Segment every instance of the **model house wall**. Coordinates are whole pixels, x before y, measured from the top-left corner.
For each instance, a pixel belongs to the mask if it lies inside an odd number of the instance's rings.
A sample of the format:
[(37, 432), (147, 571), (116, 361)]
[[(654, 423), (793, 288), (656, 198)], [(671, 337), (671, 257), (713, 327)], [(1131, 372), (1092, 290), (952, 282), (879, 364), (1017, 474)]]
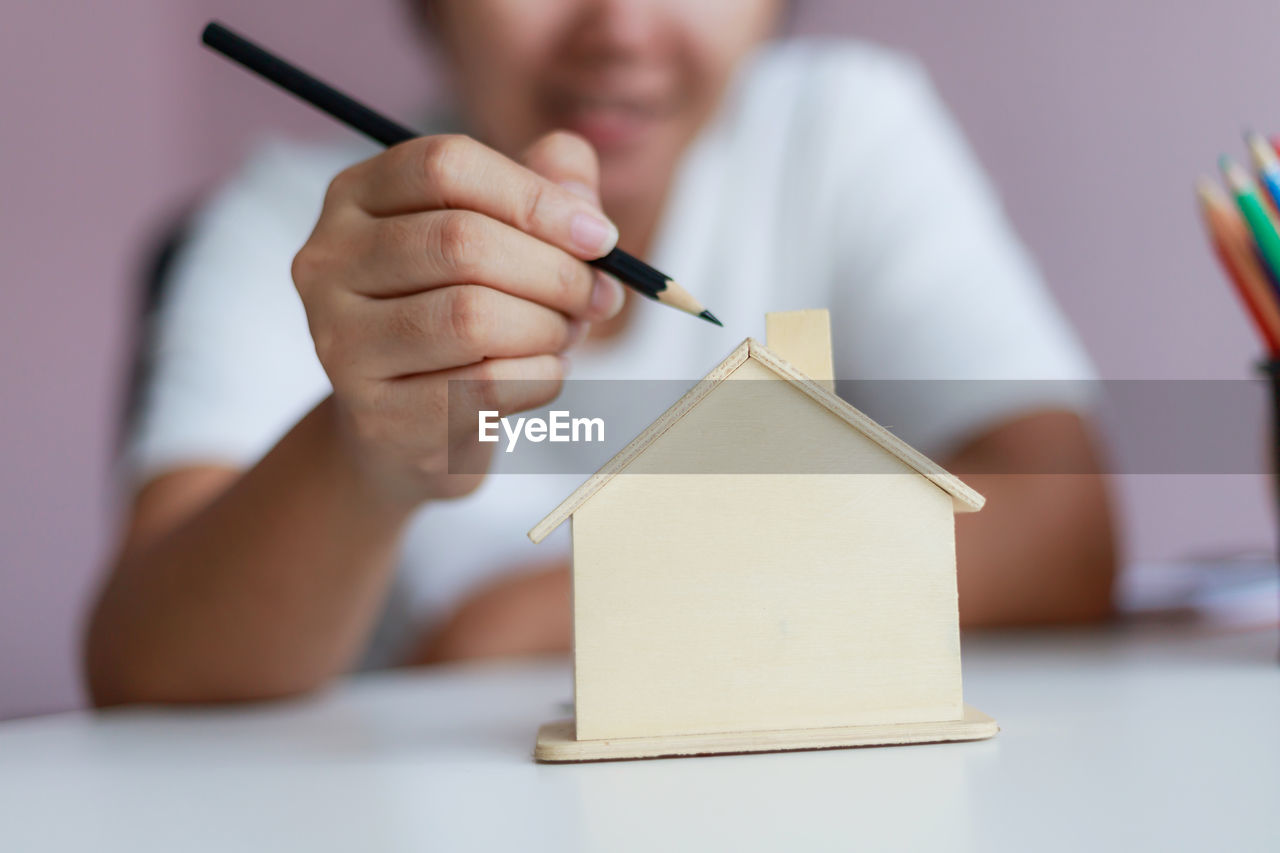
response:
[[(573, 515), (573, 572), (576, 714), (579, 739), (960, 719), (962, 715), (952, 501), (949, 495), (756, 362), (747, 359), (732, 376), (755, 381), (723, 384), (674, 425)], [(848, 470), (852, 458), (862, 474), (783, 473), (790, 470)], [(773, 473), (706, 473), (756, 468)]]

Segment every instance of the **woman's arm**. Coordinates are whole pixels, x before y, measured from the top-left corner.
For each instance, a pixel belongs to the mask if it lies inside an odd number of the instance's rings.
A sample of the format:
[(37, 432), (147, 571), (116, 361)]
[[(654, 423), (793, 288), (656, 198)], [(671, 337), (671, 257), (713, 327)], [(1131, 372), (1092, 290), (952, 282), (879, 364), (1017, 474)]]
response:
[[(478, 408), (508, 414), (543, 405), (560, 393), (564, 352), (585, 334), (589, 324), (615, 316), (624, 301), (621, 286), (581, 262), (607, 254), (618, 236), (592, 197), (598, 174), (593, 150), (577, 137), (550, 133), (526, 154), (527, 168), (465, 137), (426, 137), (404, 143), (343, 172), (330, 185), (320, 218), (292, 267), (317, 354), (334, 391), (248, 472), (198, 468), (155, 481), (139, 496), (123, 549), (92, 615), (85, 655), (91, 692), (99, 704), (144, 701), (224, 701), (272, 697), (313, 689), (346, 667), (359, 651), (384, 594), (401, 533), (411, 513), (424, 503), (466, 495), (482, 481), (491, 449), (456, 439), (473, 431)], [(449, 394), (452, 380), (469, 380), (456, 395)]]
[(91, 696), (98, 706), (125, 702), (203, 702), (266, 698), (309, 690), (349, 666), (362, 647), (387, 587), (409, 506), (388, 503), (350, 463), (339, 442), (332, 401), (327, 399), (297, 424), (261, 462), (243, 474), (224, 468), (187, 468), (154, 480), (138, 496), (118, 559), (93, 611), (87, 637), (86, 666)]
[(957, 548), (961, 622), (964, 627), (977, 627), (1097, 621), (1109, 616), (1116, 557), (1110, 510), (1098, 453), (1086, 425), (1078, 415), (1065, 411), (1044, 411), (1020, 417), (988, 430), (943, 464), (988, 499), (980, 513), (957, 515)]

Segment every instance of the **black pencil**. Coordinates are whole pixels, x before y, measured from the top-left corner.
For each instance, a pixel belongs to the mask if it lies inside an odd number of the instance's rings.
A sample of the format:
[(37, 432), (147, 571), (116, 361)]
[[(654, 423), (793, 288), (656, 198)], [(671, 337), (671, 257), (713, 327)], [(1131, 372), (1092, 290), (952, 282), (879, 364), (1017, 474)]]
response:
[[(216, 22), (210, 22), (204, 29), (202, 37), (204, 44), (288, 91), (307, 103), (385, 146), (390, 147), (422, 135), (393, 121)], [(610, 274), (642, 295), (702, 318), (718, 326), (723, 325), (680, 285), (659, 271), (630, 254), (616, 248), (605, 256), (587, 263)]]

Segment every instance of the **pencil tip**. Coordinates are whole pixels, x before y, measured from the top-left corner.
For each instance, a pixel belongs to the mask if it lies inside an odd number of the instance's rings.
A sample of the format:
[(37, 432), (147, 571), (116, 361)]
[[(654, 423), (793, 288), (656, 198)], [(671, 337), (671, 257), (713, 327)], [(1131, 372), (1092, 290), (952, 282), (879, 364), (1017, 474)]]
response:
[(720, 327), (723, 327), (723, 323), (716, 318), (709, 310), (704, 310), (697, 316)]
[(1202, 200), (1209, 201), (1216, 199), (1218, 195), (1218, 183), (1209, 177), (1203, 175), (1196, 181), (1196, 191)]
[(1254, 160), (1259, 169), (1265, 172), (1275, 169), (1280, 163), (1277, 159), (1276, 151), (1261, 134), (1253, 133), (1247, 137), (1247, 143)]
[(1219, 167), (1224, 177), (1233, 190), (1239, 190), (1241, 186), (1247, 185), (1249, 180), (1248, 176), (1238, 164), (1230, 157), (1224, 154), (1219, 158)]

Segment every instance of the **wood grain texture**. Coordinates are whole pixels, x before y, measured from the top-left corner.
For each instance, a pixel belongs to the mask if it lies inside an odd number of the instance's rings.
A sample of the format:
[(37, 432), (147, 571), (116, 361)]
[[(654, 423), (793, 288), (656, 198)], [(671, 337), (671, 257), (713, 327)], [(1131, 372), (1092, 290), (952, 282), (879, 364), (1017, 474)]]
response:
[[(578, 737), (590, 739), (956, 720), (962, 712), (952, 498), (898, 458), (787, 381), (726, 382), (671, 424), (633, 462), (573, 514), (575, 691)], [(768, 380), (772, 369), (748, 358), (734, 376)], [(794, 470), (821, 471), (837, 458), (862, 474), (786, 473)], [(725, 470), (741, 470), (745, 460), (778, 473), (720, 474)]]
[(766, 313), (766, 344), (769, 349), (795, 367), (798, 371), (829, 391), (835, 392), (831, 334), (829, 313), (824, 309)]
[(593, 740), (579, 740), (574, 737), (574, 723), (570, 719), (546, 724), (539, 730), (534, 755), (538, 762), (552, 763), (821, 749), (981, 740), (994, 736), (999, 730), (995, 720), (966, 704), (962, 719), (953, 721), (830, 728)]

